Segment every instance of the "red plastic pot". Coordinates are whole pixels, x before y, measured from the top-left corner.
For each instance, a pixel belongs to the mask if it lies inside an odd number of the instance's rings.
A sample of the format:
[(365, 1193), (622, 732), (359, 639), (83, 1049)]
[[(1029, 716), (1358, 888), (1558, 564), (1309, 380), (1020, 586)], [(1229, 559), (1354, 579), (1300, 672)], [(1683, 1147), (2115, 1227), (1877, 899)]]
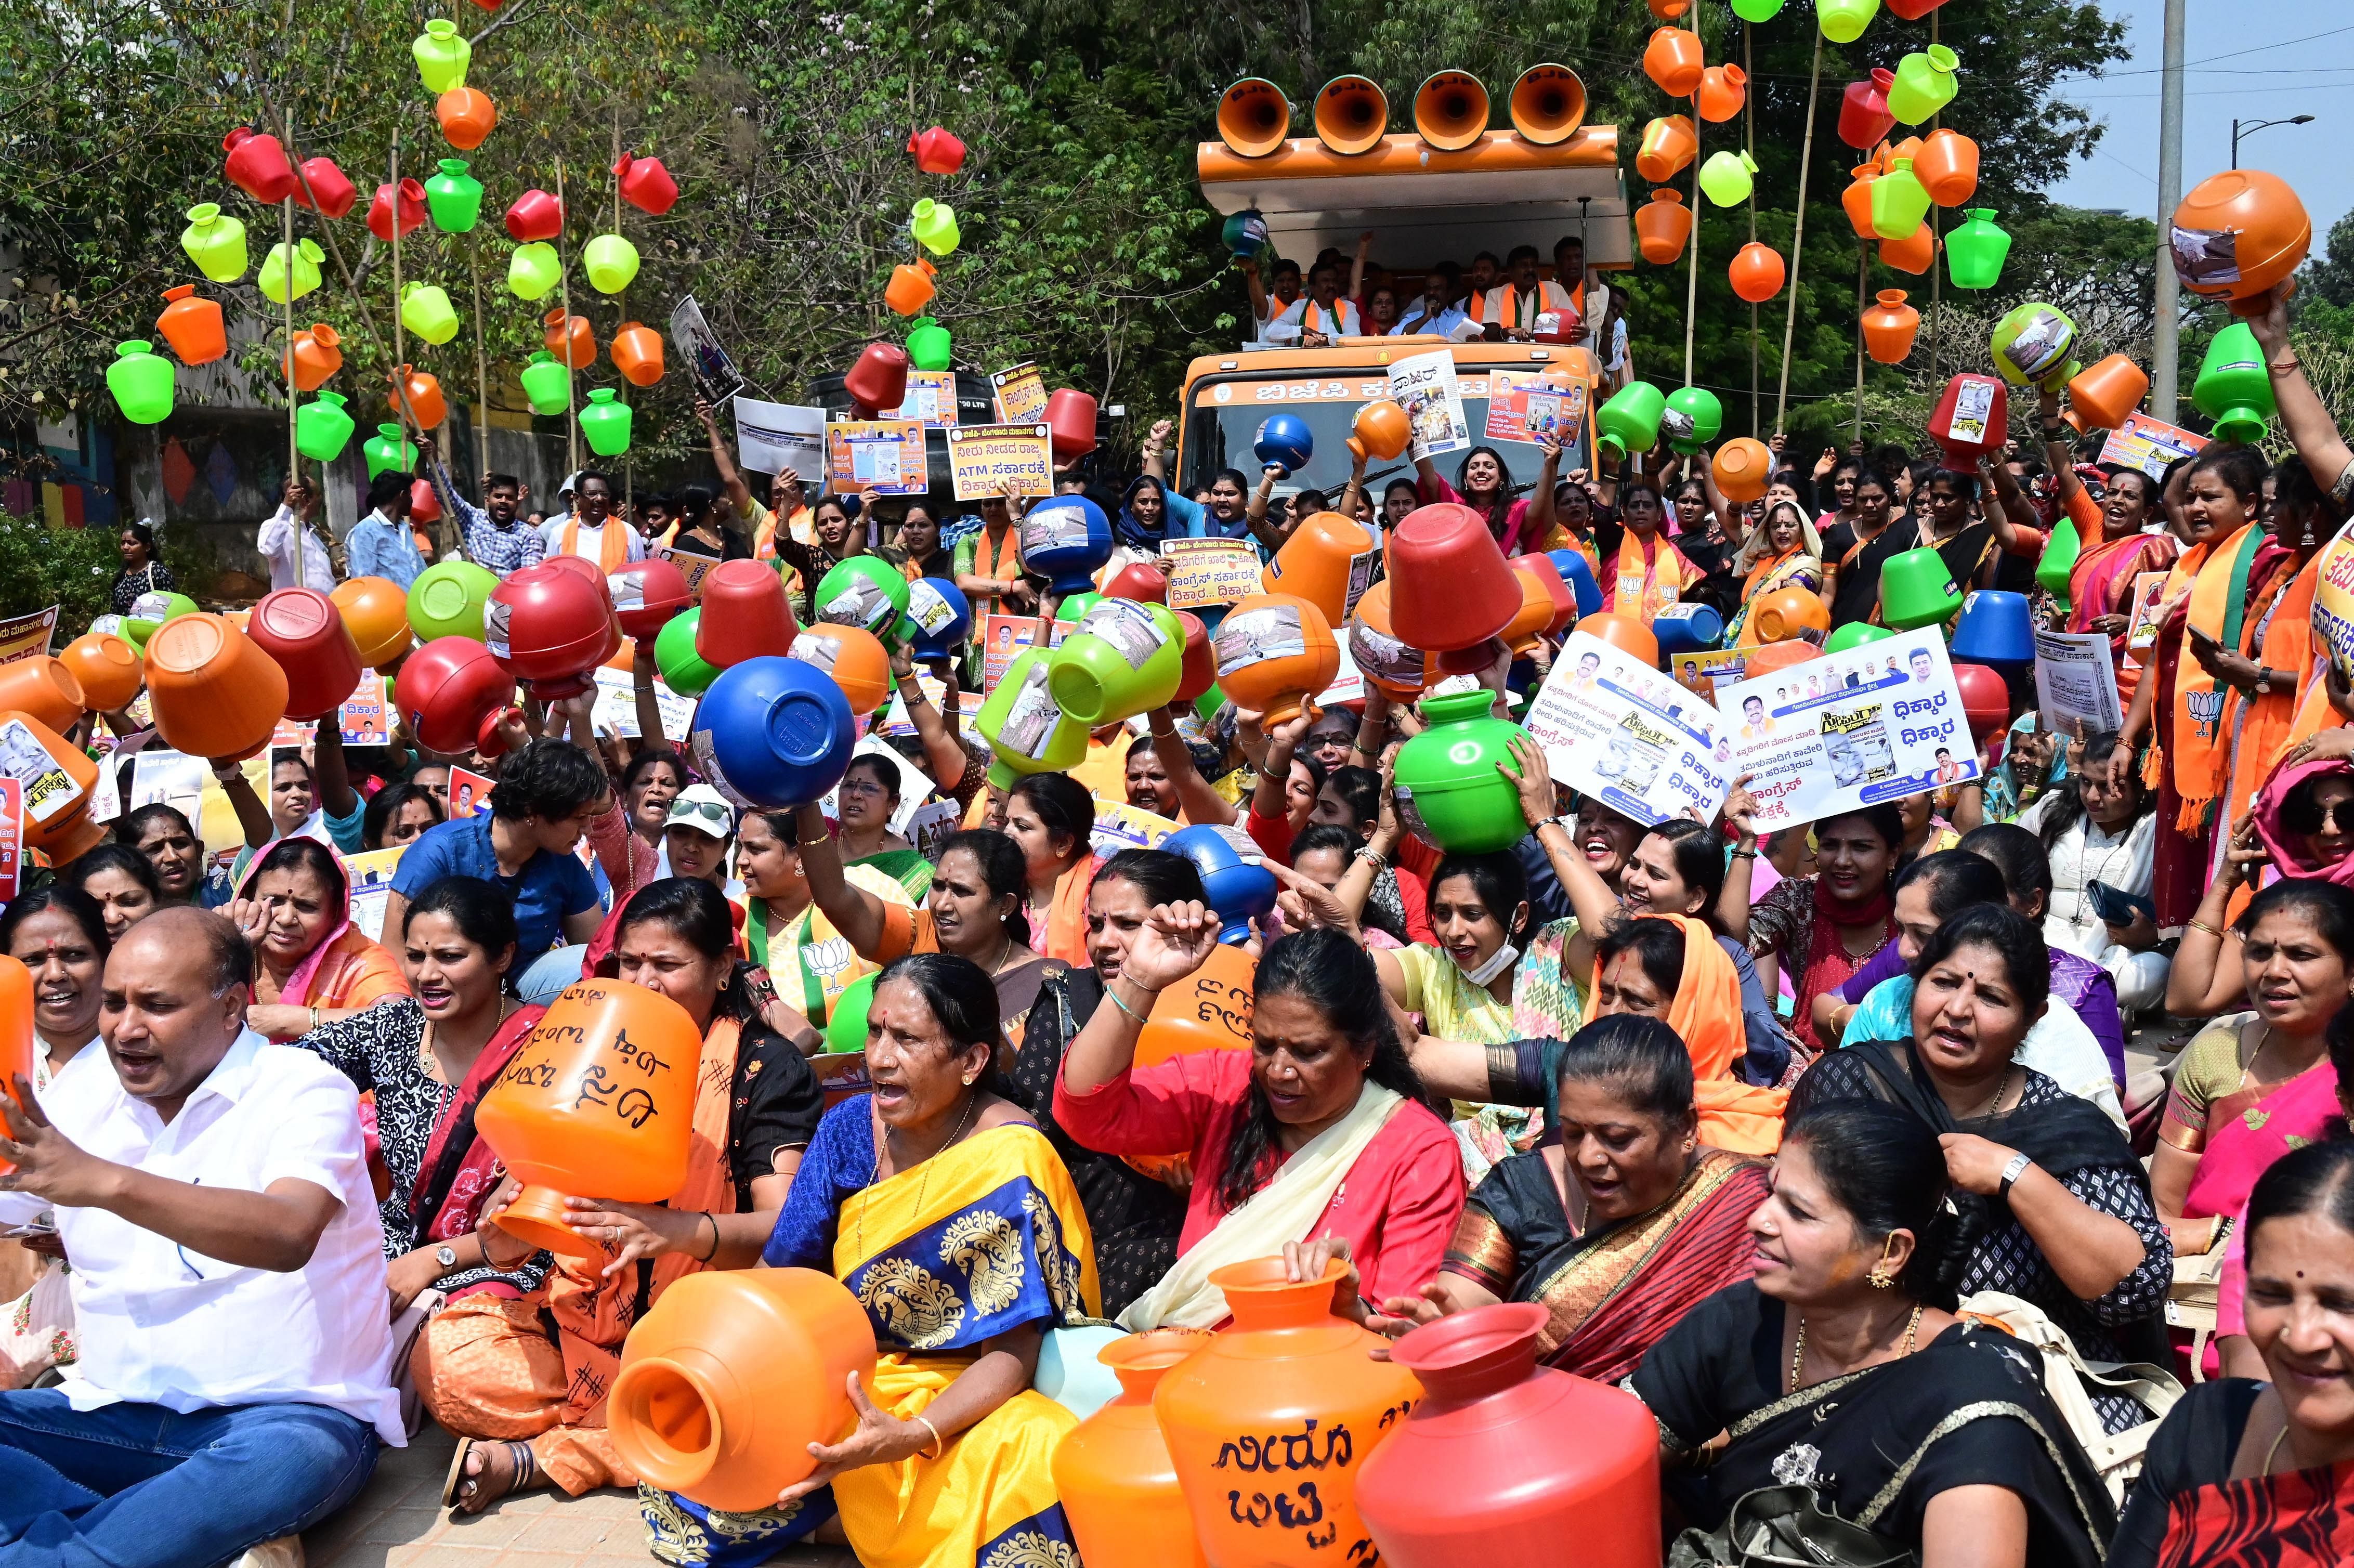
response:
[(703, 578), (701, 611), (696, 629), (696, 656), (716, 668), (725, 669), (756, 657), (787, 654), (799, 631), (780, 576), (769, 563), (736, 559), (714, 568)]
[(1097, 402), (1092, 395), (1066, 388), (1050, 394), (1044, 417), (1049, 428), (1053, 453), (1056, 460), (1067, 463), (1094, 450), (1097, 443)]
[(402, 664), (395, 683), (395, 701), (409, 731), (425, 749), (446, 755), (461, 755), (472, 748), (495, 756), (494, 725), (514, 702), (516, 678), (480, 641), (455, 635), (435, 639), (411, 652)]
[(562, 230), (565, 211), (557, 197), (543, 189), (535, 188), (526, 191), (511, 205), (504, 217), (504, 225), (511, 237), (519, 243), (554, 240)]
[[(404, 237), (416, 228), (425, 218), (427, 212), (422, 185), (414, 179), (404, 178), (399, 182), (398, 202), (398, 234)], [(366, 220), (369, 229), (380, 241), (390, 243), (394, 238), (394, 186), (379, 185), (371, 202)]]
[(651, 215), (661, 216), (670, 210), (679, 197), (678, 185), (658, 158), (624, 154), (613, 167), (621, 198)]
[(484, 640), (491, 652), (545, 699), (553, 701), (576, 694), (588, 687), (595, 669), (611, 650), (613, 632), (611, 611), (600, 582), (592, 582), (575, 571), (545, 561), (510, 574), (491, 595), (484, 615)]
[(440, 520), (443, 511), (438, 494), (429, 481), (420, 478), (413, 481), (410, 494), (408, 520), (413, 524), (429, 524)]
[(1950, 666), (1971, 735), (1981, 745), (2006, 731), (2011, 720), (2009, 690), (2001, 673), (1986, 665), (1956, 662)]
[(1144, 562), (1130, 562), (1109, 578), (1102, 590), (1103, 598), (1122, 599), (1149, 603), (1166, 604), (1167, 580), (1161, 572)]
[(621, 633), (636, 641), (652, 637), (674, 616), (689, 609), (693, 599), (684, 574), (669, 559), (651, 558), (627, 566), (610, 576), (607, 582)]
[(1896, 121), (1887, 107), (1887, 92), (1895, 80), (1893, 70), (1875, 68), (1868, 79), (1849, 84), (1844, 90), (1838, 120), (1838, 135), (1844, 143), (1861, 152), (1868, 152), (1893, 129)]
[(1439, 655), (1435, 665), (1440, 673), (1473, 673), (1488, 665), (1486, 645), (1516, 617), (1524, 598), (1481, 514), (1458, 503), (1438, 503), (1412, 511), (1390, 534), (1385, 554), (1386, 574), (1392, 585), (1390, 612), (1393, 634), (1405, 644)]
[(1548, 555), (1538, 553), (1511, 558), (1506, 564), (1511, 570), (1532, 577), (1543, 589), (1552, 607), (1551, 618), (1542, 630), (1548, 636), (1558, 636), (1577, 620), (1577, 609), (1574, 591), (1561, 576), (1559, 569)]
[(910, 137), (907, 147), (921, 172), (945, 175), (957, 174), (963, 164), (967, 151), (964, 142), (943, 127), (936, 125)]
[(1173, 701), (1190, 705), (1215, 684), (1217, 673), (1214, 653), (1206, 628), (1197, 616), (1189, 611), (1175, 612), (1184, 632), (1184, 649), (1180, 681)]
[(228, 154), (225, 170), (228, 178), (258, 202), (273, 207), (295, 192), (297, 184), (293, 170), (278, 138), (255, 132), (249, 125), (232, 128), (221, 143)]
[(1979, 457), (2001, 448), (2007, 439), (2008, 388), (1998, 376), (1963, 372), (1950, 378), (1927, 424), (1927, 433), (1946, 456), (1946, 467), (1964, 472), (1974, 471)]
[(897, 408), (904, 402), (910, 363), (906, 349), (896, 344), (869, 343), (844, 377), (844, 387), (861, 418), (871, 418), (884, 409)]
[(335, 712), (357, 687), (363, 670), (359, 652), (335, 605), (325, 594), (305, 588), (291, 588), (270, 592), (253, 607), (247, 622), (247, 635), (284, 671), (288, 682), (287, 717), (301, 722), (319, 720)]
[(331, 157), (323, 154), (307, 159), (301, 165), (301, 176), (292, 194), (296, 205), (312, 208), (331, 220), (345, 217), (356, 204), (357, 195), (355, 187)]

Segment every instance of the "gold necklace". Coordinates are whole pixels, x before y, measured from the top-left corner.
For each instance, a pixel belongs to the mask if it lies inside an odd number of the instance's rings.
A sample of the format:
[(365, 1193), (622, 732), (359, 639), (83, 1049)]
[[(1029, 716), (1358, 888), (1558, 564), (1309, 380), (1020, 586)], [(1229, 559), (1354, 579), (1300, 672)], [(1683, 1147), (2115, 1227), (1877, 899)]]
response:
[[(976, 1092), (970, 1095), (964, 1114), (949, 1139), (932, 1155), (918, 1162), (924, 1171), (914, 1212), (919, 1215), (925, 1213), (925, 1200), (928, 1193), (929, 1168), (938, 1156), (944, 1153), (963, 1137), (977, 1110), (981, 1095)], [(879, 1177), (880, 1158), (888, 1137), (888, 1128), (881, 1125), (877, 1115), (876, 1121), (880, 1128), (875, 1140), (874, 1158), (866, 1188), (871, 1188)], [(867, 1255), (864, 1242), (864, 1208), (863, 1206), (858, 1220), (855, 1246), (860, 1257)]]
[[(1807, 1341), (1808, 1321), (1801, 1313), (1795, 1340), (1790, 1368), (1790, 1393), (1797, 1393), (1800, 1386), (1800, 1371)], [(1917, 1302), (1912, 1310), (1901, 1347), (1895, 1359), (1903, 1359), (1913, 1352), (1917, 1329), (1924, 1313), (1924, 1307)]]
[(2259, 1476), (2270, 1476), (2279, 1450), (2288, 1435), (2289, 1429), (2285, 1417), (2281, 1432), (2276, 1436), (2267, 1451), (2267, 1457)]

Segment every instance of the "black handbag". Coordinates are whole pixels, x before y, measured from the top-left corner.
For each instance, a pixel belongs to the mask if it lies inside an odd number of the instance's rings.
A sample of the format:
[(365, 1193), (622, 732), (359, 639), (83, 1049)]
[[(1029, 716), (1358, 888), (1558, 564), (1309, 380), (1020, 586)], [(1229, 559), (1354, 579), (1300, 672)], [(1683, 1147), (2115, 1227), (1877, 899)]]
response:
[(1738, 1499), (1716, 1531), (1686, 1529), (1673, 1542), (1667, 1559), (1668, 1568), (1919, 1568), (1916, 1554), (1892, 1542), (1872, 1531), (1821, 1510), (1812, 1488), (1791, 1485), (1755, 1489)]

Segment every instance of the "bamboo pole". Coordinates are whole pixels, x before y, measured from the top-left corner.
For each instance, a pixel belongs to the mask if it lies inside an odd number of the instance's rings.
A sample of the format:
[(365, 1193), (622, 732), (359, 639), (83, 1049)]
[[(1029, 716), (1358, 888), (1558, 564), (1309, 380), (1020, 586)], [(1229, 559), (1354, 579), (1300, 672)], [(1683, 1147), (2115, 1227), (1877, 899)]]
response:
[[(1700, 141), (1701, 118), (1695, 91), (1691, 105), (1695, 143), (1692, 161), (1693, 169), (1691, 196), (1692, 223), (1690, 241), (1683, 378), (1685, 387), (1692, 386), (1693, 379), (1701, 220), (1703, 203), (1700, 178), (1702, 163)], [(1700, 7), (1694, 5), (1689, 12), (1691, 29), (1697, 43), (1700, 38)]]
[(1857, 291), (1857, 320), (1855, 358), (1854, 440), (1861, 444), (1862, 438), (1862, 408), (1865, 372), (1864, 341), (1861, 326), (1861, 317), (1866, 304), (1868, 285), (1868, 269), (1872, 249), (1872, 242), (1860, 238)]
[(1822, 41), (1818, 29), (1810, 76), (1806, 128), (1803, 140), (1793, 245), (1787, 273), (1788, 297), (1779, 379), (1776, 433), (1782, 434), (1786, 428), (1789, 366), (1798, 301), (1799, 260), (1802, 249), (1806, 196), (1815, 125), (1822, 48)]
[[(329, 254), (343, 280), (348, 296), (374, 350), (382, 355), (385, 343), (375, 326), (364, 295), (350, 267), (342, 255), (334, 224), (322, 224), (321, 230), (325, 238)], [(309, 206), (317, 211), (317, 199), (300, 161), (292, 163)], [(406, 384), (395, 384), (394, 397), (413, 419), (414, 410), (408, 408)], [(291, 121), (281, 111), (283, 140), (291, 154), (294, 149)]]
[[(469, 232), (469, 256), (472, 277), (474, 341), (477, 375), (477, 419), (478, 460), (486, 474), (492, 466), (488, 451), (488, 388), (478, 232)], [(463, 545), (462, 529), (458, 530), (461, 549)]]
[[(1750, 306), (1751, 318), (1749, 337), (1752, 379), (1751, 396), (1752, 408), (1751, 437), (1757, 437), (1761, 423), (1760, 355), (1760, 307), (1754, 302)], [(1751, 23), (1743, 21), (1744, 74), (1749, 79), (1744, 98), (1744, 144), (1755, 161), (1755, 79)], [(1754, 185), (1748, 207), (1750, 243), (1756, 242), (1756, 193)]]
[(292, 350), (294, 331), (292, 273), (294, 261), (292, 199), (291, 195), (281, 200), (285, 282), (284, 322), (286, 335), (285, 361), (290, 478), (299, 477), (300, 461), (297, 429), (299, 396), (295, 379)]
[[(1942, 280), (1940, 276), (1939, 257), (1942, 249), (1941, 213), (1933, 202), (1928, 216), (1933, 236), (1930, 272), (1932, 286), (1932, 309), (1930, 320), (1930, 331), (1932, 349), (1931, 383), (1935, 386), (1939, 367)], [(1938, 42), (1938, 16), (1933, 10), (1930, 16), (1933, 47)], [(1931, 122), (1933, 134), (1941, 123), (1941, 114), (1933, 114)]]
[(570, 360), (568, 262), (565, 250), (569, 215), (565, 207), (564, 161), (559, 154), (556, 162), (557, 195), (559, 209), (559, 228), (557, 242), (559, 262), (559, 291), (563, 320), (558, 357), (565, 366), (567, 381), (567, 476), (578, 471), (578, 427), (575, 402), (574, 374)]

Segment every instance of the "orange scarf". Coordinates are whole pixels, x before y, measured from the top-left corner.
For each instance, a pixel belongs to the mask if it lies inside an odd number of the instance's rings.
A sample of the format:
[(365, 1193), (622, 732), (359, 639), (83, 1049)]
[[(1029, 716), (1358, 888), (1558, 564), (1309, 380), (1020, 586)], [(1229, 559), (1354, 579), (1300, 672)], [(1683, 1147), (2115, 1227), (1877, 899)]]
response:
[[(1697, 576), (1674, 545), (1658, 535), (1642, 542), (1630, 534), (1621, 544), (1604, 583), (1604, 610), (1623, 613), (1648, 624), (1659, 611), (1678, 601), (1682, 585)], [(1629, 546), (1639, 547), (1639, 568), (1629, 558)]]
[[(610, 1256), (600, 1249), (583, 1260), (559, 1255), (545, 1286), (548, 1309), (557, 1325), (568, 1384), (561, 1421), (568, 1426), (605, 1426), (605, 1399), (618, 1370), (621, 1348), (638, 1311), (641, 1266), (627, 1267), (610, 1278), (600, 1274)], [(716, 1019), (705, 1035), (700, 1054), (686, 1178), (667, 1205), (674, 1210), (735, 1213), (737, 1206), (726, 1153), (740, 1026), (734, 1020)], [(652, 1261), (649, 1305), (674, 1280), (709, 1266), (680, 1252), (671, 1252)]]
[(2187, 586), (2188, 607), (2175, 682), (2172, 767), (2181, 806), (2175, 827), (2188, 834), (2200, 832), (2211, 804), (2230, 784), (2228, 749), (2221, 744), (2224, 686), (2198, 664), (2188, 645), (2189, 632), (2194, 629), (2229, 649), (2238, 646), (2250, 564), (2264, 535), (2245, 523), (2227, 537), (2197, 546), (2185, 552), (2169, 572), (2166, 591), (2168, 602), (2177, 601)]
[[(1748, 1085), (1734, 1075), (1734, 1065), (1747, 1050), (1737, 970), (1709, 926), (1685, 916), (1644, 916), (1675, 922), (1685, 938), (1683, 971), (1665, 1020), (1685, 1044), (1692, 1062), (1701, 1143), (1745, 1154), (1770, 1155), (1779, 1148), (1787, 1091)], [(1599, 979), (1598, 960), (1587, 988), (1586, 1022), (1594, 1022)]]
[[(973, 537), (975, 575), (1002, 581), (1021, 575), (1019, 527), (1009, 524), (1002, 539), (992, 547), (986, 526)], [(985, 595), (974, 607), (981, 615), (998, 613), (1000, 608), (998, 595)]]
[[(624, 530), (628, 525), (616, 517), (609, 516), (600, 532), (599, 563), (600, 571), (608, 576), (616, 572), (628, 563), (627, 541)], [(580, 524), (577, 516), (567, 522), (561, 537), (560, 554), (577, 555)]]
[(1036, 932), (1033, 934), (1033, 948), (1046, 957), (1061, 959), (1077, 969), (1092, 962), (1086, 945), (1087, 896), (1099, 862), (1090, 853), (1059, 876), (1049, 909), (1044, 945), (1039, 944)]
[(2303, 689), (2321, 691), (2326, 709), (2327, 696), (2321, 681), (2314, 678), (2311, 607), (2318, 578), (2322, 553), (2317, 550), (2274, 602), (2256, 659), (2261, 666), (2291, 674), (2291, 683), (2253, 698), (2235, 688), (2229, 688), (2221, 725), (2222, 733), (2232, 736), (2232, 770), (2225, 807), (2228, 819), (2251, 810), (2254, 792), (2272, 773), (2290, 742)]

